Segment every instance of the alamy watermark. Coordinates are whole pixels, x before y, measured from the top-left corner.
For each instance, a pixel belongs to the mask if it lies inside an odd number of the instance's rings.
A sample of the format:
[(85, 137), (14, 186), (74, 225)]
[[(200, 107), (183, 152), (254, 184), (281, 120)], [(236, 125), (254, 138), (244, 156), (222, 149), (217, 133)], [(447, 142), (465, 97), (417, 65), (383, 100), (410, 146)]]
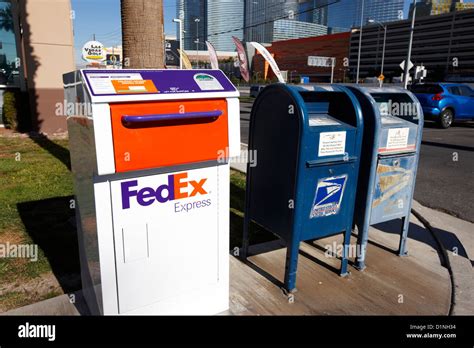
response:
[(0, 245), (0, 258), (23, 258), (28, 259), (32, 262), (36, 262), (38, 259), (38, 244), (12, 244), (7, 242)]
[(69, 102), (65, 99), (63, 102), (59, 102), (55, 104), (55, 116), (64, 116), (85, 115), (92, 115), (92, 104), (88, 102)]
[(394, 102), (393, 100), (389, 100), (386, 102), (379, 103), (379, 111), (382, 116), (407, 116), (418, 117), (418, 109), (416, 104), (412, 102)]
[(341, 257), (344, 250), (344, 247), (346, 248), (346, 257), (353, 258), (351, 257), (356, 257), (361, 254), (362, 247), (360, 245), (356, 244), (352, 244), (344, 246), (344, 245), (336, 242), (335, 241), (331, 244), (329, 244), (325, 245), (325, 257), (330, 258)]
[(242, 150), (240, 151), (240, 155), (235, 157), (230, 157), (230, 154), (228, 146), (227, 148), (223, 150), (219, 150), (217, 154), (217, 159), (218, 163), (226, 163), (230, 158), (232, 163), (240, 163), (245, 164), (249, 163), (250, 167), (256, 167), (257, 163), (257, 150)]

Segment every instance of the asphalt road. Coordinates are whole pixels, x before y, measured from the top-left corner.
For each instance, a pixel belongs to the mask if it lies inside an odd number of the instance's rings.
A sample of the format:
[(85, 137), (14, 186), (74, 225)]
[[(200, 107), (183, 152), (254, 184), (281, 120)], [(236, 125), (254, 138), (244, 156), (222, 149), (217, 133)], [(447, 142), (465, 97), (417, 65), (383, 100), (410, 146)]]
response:
[[(415, 199), (424, 205), (453, 215), (469, 221), (474, 222), (474, 123), (467, 123), (457, 124), (446, 130), (437, 128), (435, 124), (427, 121), (424, 128), (420, 159), (415, 190)], [(241, 102), (241, 139), (242, 143), (248, 143), (249, 123), (252, 103), (246, 102)]]

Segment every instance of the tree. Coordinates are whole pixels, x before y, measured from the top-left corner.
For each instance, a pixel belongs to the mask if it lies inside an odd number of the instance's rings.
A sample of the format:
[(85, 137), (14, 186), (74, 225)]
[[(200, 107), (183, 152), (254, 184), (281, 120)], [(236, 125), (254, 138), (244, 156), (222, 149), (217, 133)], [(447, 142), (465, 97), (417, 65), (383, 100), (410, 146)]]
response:
[(123, 51), (123, 68), (164, 68), (164, 39), (163, 16), (163, 0), (121, 0), (122, 35)]
[(0, 29), (7, 31), (13, 32), (13, 26), (14, 26), (13, 22), (12, 13), (12, 9), (11, 4), (8, 4), (5, 8), (1, 9), (0, 10)]

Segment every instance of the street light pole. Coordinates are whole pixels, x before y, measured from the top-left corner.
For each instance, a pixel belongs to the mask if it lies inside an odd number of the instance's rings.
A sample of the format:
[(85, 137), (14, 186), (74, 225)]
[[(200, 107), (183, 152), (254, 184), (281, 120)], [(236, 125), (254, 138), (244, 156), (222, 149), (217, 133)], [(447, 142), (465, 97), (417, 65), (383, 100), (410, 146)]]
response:
[(196, 27), (196, 68), (199, 68), (199, 35), (199, 31), (198, 31), (200, 19), (198, 18), (195, 19)]
[(405, 59), (404, 73), (404, 77), (403, 75), (404, 81), (403, 80), (404, 85), (405, 90), (406, 89), (408, 85), (409, 63), (410, 65), (411, 58), (413, 39), (414, 32), (416, 13), (416, 0), (413, 0), (413, 10), (411, 26), (410, 33), (410, 38), (408, 51), (406, 61)]
[[(384, 29), (383, 49), (382, 56), (381, 71), (381, 75), (383, 75), (384, 69), (384, 63), (385, 55), (386, 43), (387, 29), (388, 25), (384, 25), (380, 22), (372, 19), (369, 19), (368, 22), (371, 23), (376, 23)], [(384, 80), (380, 80), (380, 87), (382, 87), (383, 81)]]
[(181, 19), (176, 19), (176, 18), (172, 21), (179, 24), (179, 37), (180, 55), (180, 69), (184, 68), (183, 67), (183, 61), (182, 57), (183, 49), (183, 23)]
[(357, 69), (356, 80), (356, 84), (360, 83), (359, 82), (360, 64), (361, 54), (362, 40), (363, 28), (364, 8), (365, 2), (366, 1), (362, 0), (361, 16), (360, 31), (359, 41), (358, 56)]

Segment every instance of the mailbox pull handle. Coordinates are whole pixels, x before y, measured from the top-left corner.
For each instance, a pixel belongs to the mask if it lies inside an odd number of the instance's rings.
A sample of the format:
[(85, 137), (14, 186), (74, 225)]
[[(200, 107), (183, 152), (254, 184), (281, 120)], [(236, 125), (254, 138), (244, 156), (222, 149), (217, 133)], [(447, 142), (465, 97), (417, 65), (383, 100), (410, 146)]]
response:
[(190, 120), (194, 119), (211, 118), (216, 118), (222, 115), (222, 111), (218, 110), (212, 110), (214, 111), (196, 112), (181, 113), (163, 114), (151, 114), (134, 116), (128, 115), (123, 115), (121, 119), (123, 123), (129, 124), (146, 123), (150, 122), (169, 121)]
[(312, 167), (324, 166), (331, 165), (335, 165), (349, 163), (355, 162), (358, 158), (354, 156), (352, 156), (347, 158), (342, 157), (330, 159), (329, 160), (325, 159), (309, 161), (306, 162), (307, 167), (311, 168)]

